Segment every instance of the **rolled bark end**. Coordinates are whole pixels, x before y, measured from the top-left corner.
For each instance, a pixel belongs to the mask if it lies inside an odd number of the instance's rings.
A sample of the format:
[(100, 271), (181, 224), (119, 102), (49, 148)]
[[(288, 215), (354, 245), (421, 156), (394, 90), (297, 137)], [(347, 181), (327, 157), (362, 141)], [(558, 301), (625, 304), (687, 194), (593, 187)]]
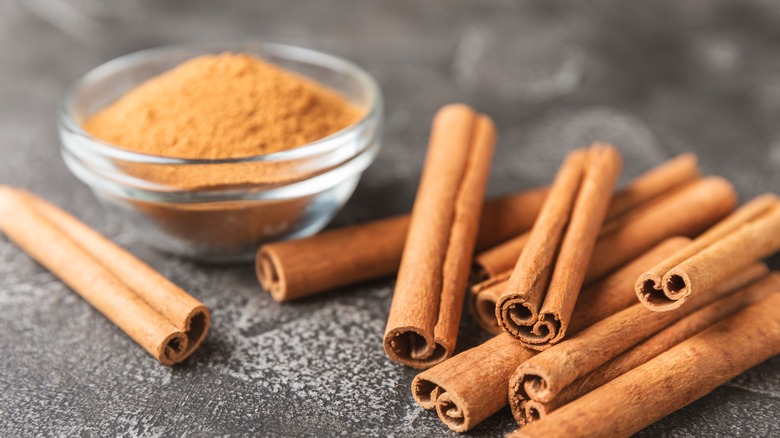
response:
[(507, 317), (509, 318), (512, 323), (519, 325), (523, 325), (527, 323), (533, 316), (533, 311), (527, 306), (523, 303), (509, 303), (506, 308)]
[(271, 293), (272, 298), (279, 303), (287, 300), (286, 295), (286, 284), (284, 279), (283, 272), (278, 261), (272, 252), (268, 251), (265, 247), (261, 247), (258, 252), (256, 259), (256, 273), (259, 281), (262, 287)]
[(486, 294), (477, 294), (475, 300), (474, 313), (478, 323), (487, 331), (493, 334), (498, 334), (502, 332), (495, 315), (497, 302), (491, 297)]
[(494, 315), (500, 327), (516, 338), (520, 337), (524, 331), (530, 331), (538, 317), (536, 308), (530, 304), (514, 295), (504, 294), (497, 302), (494, 311)]
[(529, 424), (539, 420), (547, 416), (547, 409), (544, 404), (533, 400), (529, 400), (521, 403), (523, 408), (522, 412), (523, 416), (523, 424)]
[(401, 327), (388, 331), (385, 337), (383, 345), (386, 352), (390, 358), (405, 365), (420, 369), (426, 369), (442, 361), (449, 356), (446, 348), (442, 345), (429, 338), (424, 331), (414, 327)]
[[(550, 335), (548, 343), (553, 344), (558, 342), (566, 335), (566, 326), (563, 325), (561, 318), (558, 313), (552, 312), (543, 312), (540, 316), (540, 322), (537, 324), (546, 324), (548, 328)], [(545, 348), (550, 346), (545, 344)]]
[(209, 309), (202, 305), (193, 309), (188, 316), (185, 323), (185, 327), (179, 328), (183, 331), (171, 334), (164, 342), (158, 355), (160, 362), (165, 365), (170, 366), (174, 365), (183, 361), (196, 351), (207, 334), (210, 326), (211, 318)]
[(509, 382), (508, 400), (513, 417), (520, 426), (523, 426), (538, 420), (547, 414), (548, 409), (546, 403), (553, 399), (557, 394), (549, 387), (547, 379), (543, 376), (543, 370), (539, 369), (524, 369), (522, 364), (512, 377)]
[(509, 400), (533, 400), (545, 403), (549, 402), (561, 391), (556, 387), (552, 387), (545, 368), (536, 366), (528, 366), (531, 362), (525, 362), (518, 367), (515, 373), (509, 382)]
[(469, 293), (469, 306), (472, 313), (481, 327), (490, 333), (495, 334), (500, 334), (502, 330), (496, 314), (498, 300), (501, 296), (506, 284), (506, 282), (511, 272), (507, 272), (492, 277), (489, 279), (473, 285)]
[(545, 401), (549, 401), (553, 395), (550, 391), (546, 381), (541, 375), (527, 374), (522, 378), (522, 386), (529, 399)]
[(191, 355), (200, 345), (207, 335), (211, 322), (211, 317), (210, 310), (205, 306), (197, 306), (188, 316), (185, 329), (185, 333), (187, 340), (187, 347), (183, 354), (179, 359), (179, 361), (183, 360)]
[(439, 385), (429, 380), (422, 378), (418, 375), (413, 379), (411, 387), (414, 400), (422, 407), (427, 410), (435, 409), (437, 401), (444, 391)]
[(664, 279), (666, 287), (665, 288), (665, 293), (668, 298), (681, 304), (690, 296), (692, 291), (690, 285), (691, 283), (686, 273), (681, 270), (673, 269), (666, 275)]
[(438, 399), (436, 403), (436, 410), (440, 419), (447, 427), (456, 432), (464, 432), (470, 429), (469, 418), (468, 412), (459, 401), (448, 393), (443, 393)]
[(552, 314), (543, 314), (533, 325), (519, 326), (516, 337), (524, 347), (540, 351), (549, 348), (553, 342), (557, 342), (562, 336), (562, 328), (561, 321)]
[(663, 280), (659, 275), (649, 272), (641, 275), (638, 280), (636, 286), (636, 292), (639, 299), (648, 309), (658, 312), (670, 311), (679, 308), (686, 300), (690, 294), (689, 281), (686, 274), (682, 272), (671, 271)]
[(510, 409), (514, 419), (519, 426), (524, 426), (527, 422), (525, 407), (527, 400), (518, 398), (519, 397), (514, 397), (510, 389), (509, 401), (508, 399)]
[(183, 357), (186, 351), (187, 353), (188, 341), (187, 337), (184, 333), (176, 332), (169, 335), (164, 341), (160, 347), (160, 351), (156, 354), (160, 363), (167, 366), (171, 366), (183, 360)]

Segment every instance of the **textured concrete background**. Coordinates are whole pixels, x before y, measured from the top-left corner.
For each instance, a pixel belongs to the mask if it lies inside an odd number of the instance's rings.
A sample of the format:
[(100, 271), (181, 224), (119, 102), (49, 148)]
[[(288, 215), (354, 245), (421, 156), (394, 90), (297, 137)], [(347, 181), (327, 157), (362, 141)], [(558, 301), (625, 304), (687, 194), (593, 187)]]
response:
[[(26, 187), (63, 206), (151, 264), (213, 309), (214, 326), (202, 349), (186, 363), (173, 369), (162, 367), (96, 311), (0, 236), (0, 435), (260, 435), (439, 436), (447, 433), (435, 415), (416, 407), (407, 388), (415, 372), (388, 362), (380, 346), (392, 290), (392, 279), (346, 288), (294, 304), (277, 305), (259, 288), (250, 267), (204, 267), (153, 252), (137, 243), (114, 218), (105, 215), (85, 186), (68, 173), (59, 156), (53, 113), (66, 86), (97, 64), (138, 49), (171, 43), (225, 42), (255, 39), (299, 44), (347, 56), (376, 75), (385, 92), (387, 113), (384, 149), (336, 223), (346, 224), (409, 210), (419, 176), (431, 114), (444, 102), (467, 101), (495, 118), (502, 134), (489, 192), (496, 195), (547, 182), (565, 151), (598, 138), (616, 143), (627, 157), (626, 178), (685, 150), (698, 153), (704, 170), (733, 180), (743, 199), (780, 188), (780, 3), (770, 0), (731, 1), (661, 1), (629, 6), (620, 1), (536, 2), (454, 0), (418, 1), (272, 1), (210, 2), (202, 1), (0, 0), (0, 182)], [(780, 436), (780, 357), (748, 372), (699, 401), (643, 431), (639, 436)], [(506, 410), (472, 431), (475, 436), (500, 436), (516, 427)], [(469, 348), (487, 337), (466, 316), (458, 347)]]

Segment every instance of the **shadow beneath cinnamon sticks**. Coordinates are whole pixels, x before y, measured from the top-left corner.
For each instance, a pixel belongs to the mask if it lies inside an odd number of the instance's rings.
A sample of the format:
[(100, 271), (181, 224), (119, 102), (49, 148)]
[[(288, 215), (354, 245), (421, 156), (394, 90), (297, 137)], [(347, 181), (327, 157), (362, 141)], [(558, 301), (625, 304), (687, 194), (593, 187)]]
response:
[(503, 436), (515, 431), (519, 427), (512, 417), (512, 416), (509, 406), (503, 408), (477, 425), (472, 429), (461, 434), (461, 435), (474, 437), (491, 436)]
[(464, 351), (475, 347), (485, 342), (495, 336), (482, 329), (472, 314), (468, 309), (468, 306), (464, 303), (463, 315), (459, 327), (459, 333), (455, 353), (458, 354)]
[(780, 270), (780, 253), (777, 253), (772, 256), (766, 259), (766, 263), (772, 271), (773, 270)]

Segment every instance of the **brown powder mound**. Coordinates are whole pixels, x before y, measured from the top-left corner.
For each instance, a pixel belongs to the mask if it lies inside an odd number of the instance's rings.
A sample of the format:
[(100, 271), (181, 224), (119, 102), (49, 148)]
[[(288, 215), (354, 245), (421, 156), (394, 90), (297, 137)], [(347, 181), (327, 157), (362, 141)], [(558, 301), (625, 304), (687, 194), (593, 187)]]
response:
[(114, 103), (98, 112), (85, 123), (84, 129), (100, 139), (133, 151), (160, 156), (200, 159), (239, 158), (291, 149), (330, 135), (357, 121), (362, 113), (339, 94), (321, 85), (246, 54), (223, 53), (215, 56), (201, 56), (188, 61), (171, 70), (136, 87)]

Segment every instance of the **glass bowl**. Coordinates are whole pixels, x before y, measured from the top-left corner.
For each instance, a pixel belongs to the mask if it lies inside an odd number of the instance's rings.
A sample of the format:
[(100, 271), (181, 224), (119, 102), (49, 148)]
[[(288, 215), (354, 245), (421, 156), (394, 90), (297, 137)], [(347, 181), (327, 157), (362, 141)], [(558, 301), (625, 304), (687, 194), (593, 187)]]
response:
[[(307, 236), (322, 229), (351, 196), (363, 172), (374, 160), (379, 150), (382, 121), (382, 96), (376, 83), (368, 73), (346, 60), (305, 48), (265, 43), (247, 43), (228, 46), (172, 46), (146, 50), (118, 58), (95, 68), (74, 85), (63, 100), (58, 117), (61, 151), (67, 167), (82, 181), (88, 185), (107, 210), (116, 214), (143, 242), (162, 251), (206, 262), (251, 261), (259, 245), (265, 242)], [(322, 139), (290, 150), (245, 158), (210, 160), (182, 159), (136, 153), (97, 139), (81, 128), (83, 121), (139, 84), (197, 56), (225, 52), (248, 53), (320, 83), (338, 92), (364, 112), (362, 118), (351, 126)]]

